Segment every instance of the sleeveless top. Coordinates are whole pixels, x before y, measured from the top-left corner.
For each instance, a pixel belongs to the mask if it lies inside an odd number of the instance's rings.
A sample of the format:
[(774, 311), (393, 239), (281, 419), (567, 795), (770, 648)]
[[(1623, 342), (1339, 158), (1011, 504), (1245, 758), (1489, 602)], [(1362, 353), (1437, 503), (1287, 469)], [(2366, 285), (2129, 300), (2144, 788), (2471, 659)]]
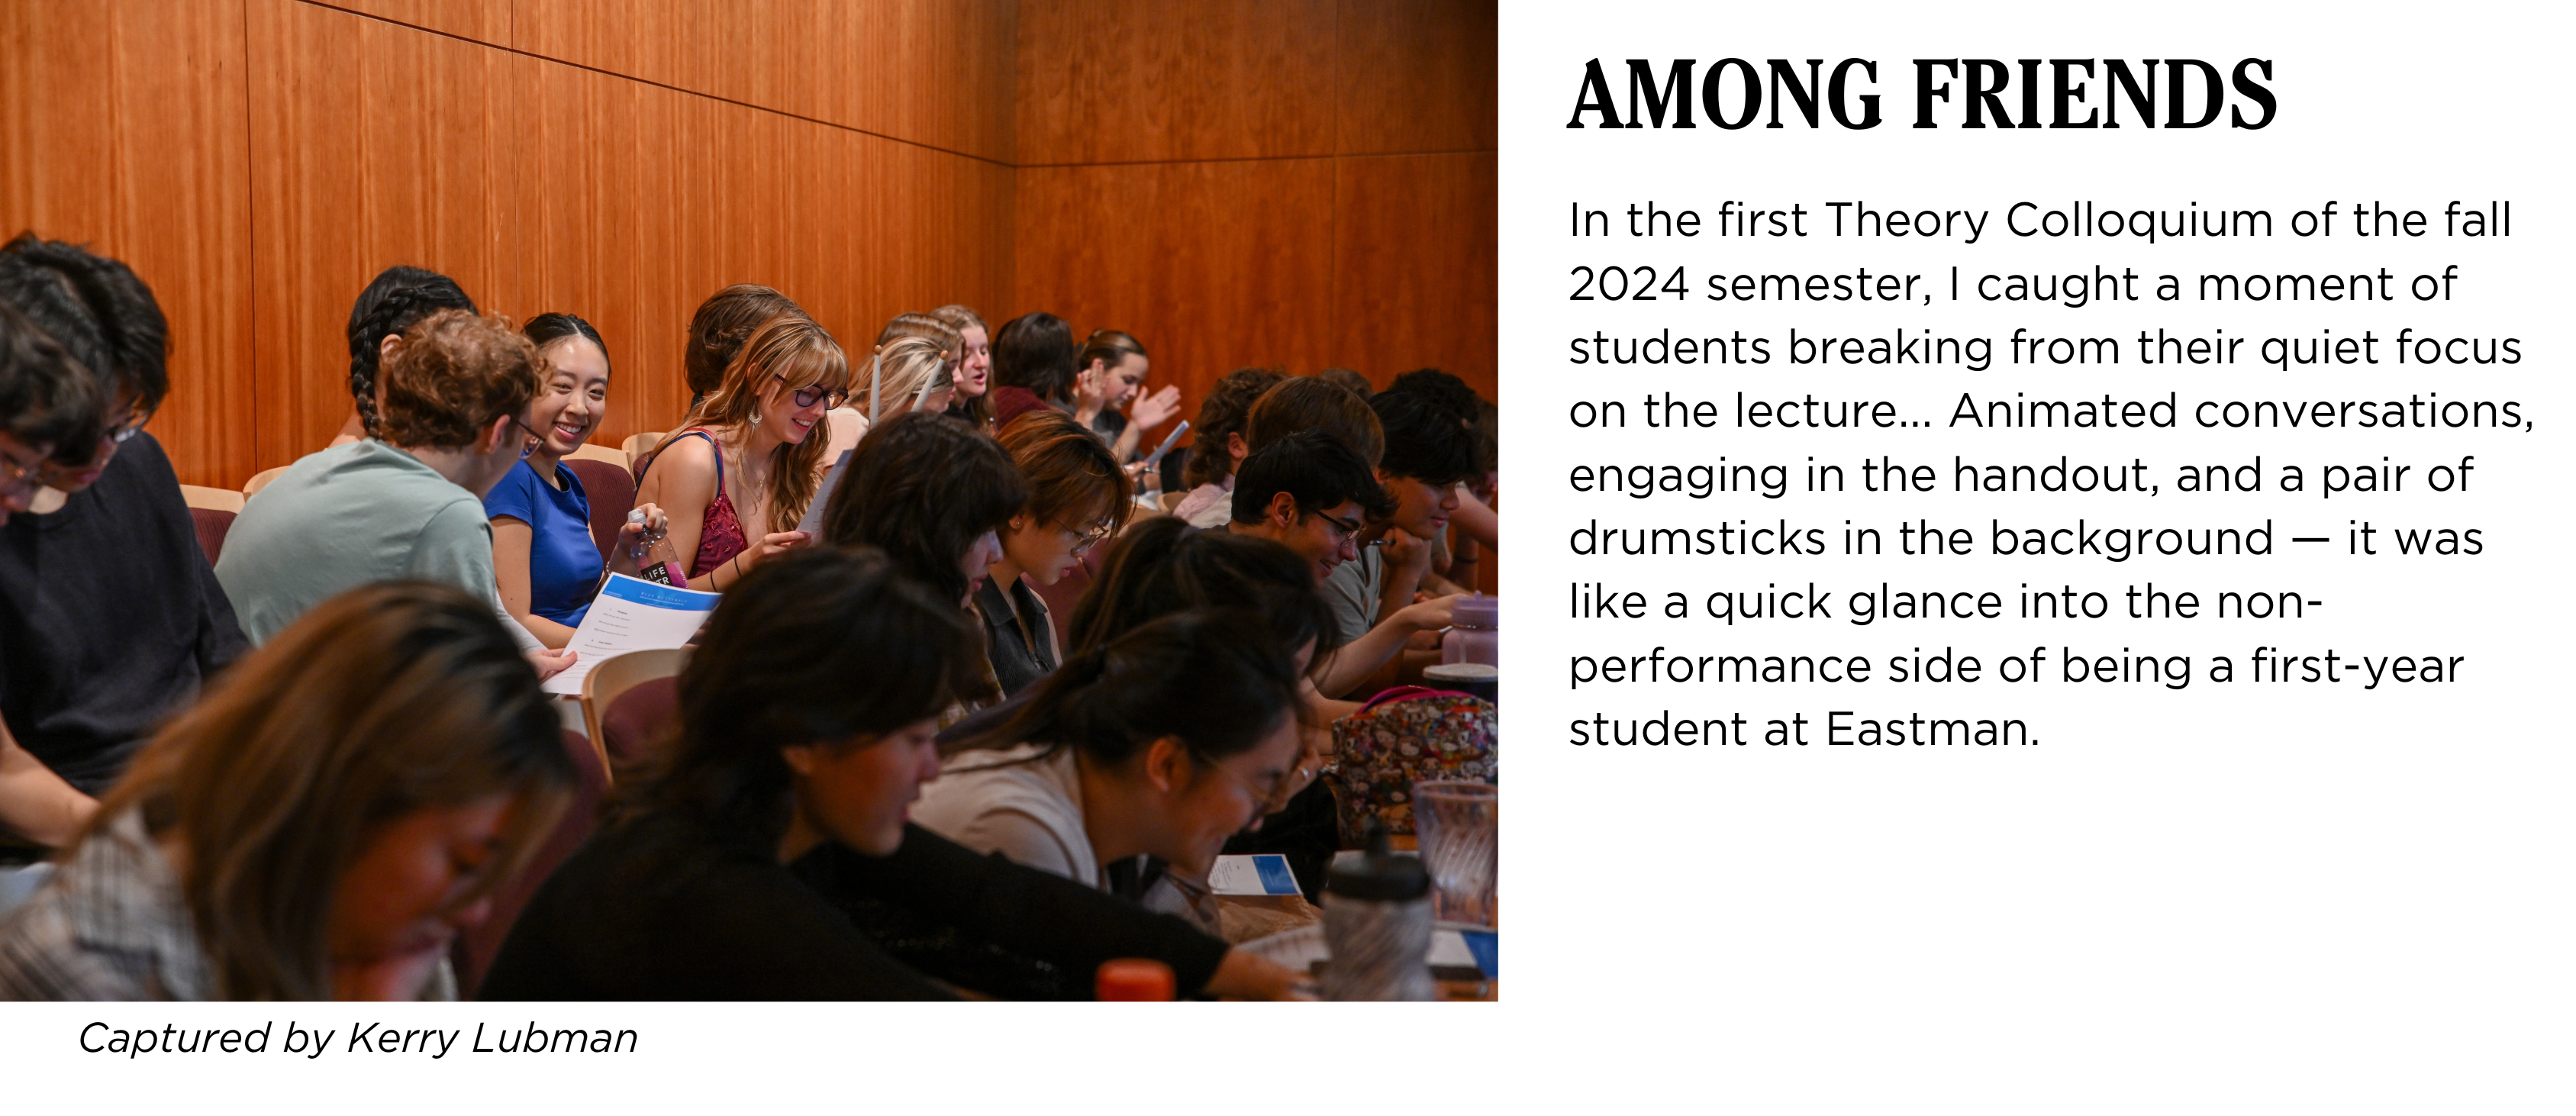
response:
[(724, 467), (721, 447), (709, 433), (701, 428), (682, 432), (678, 437), (698, 437), (706, 440), (716, 458), (718, 492), (704, 514), (698, 547), (689, 574), (692, 578), (706, 575), (748, 549), (747, 539), (741, 523), (724, 487)]

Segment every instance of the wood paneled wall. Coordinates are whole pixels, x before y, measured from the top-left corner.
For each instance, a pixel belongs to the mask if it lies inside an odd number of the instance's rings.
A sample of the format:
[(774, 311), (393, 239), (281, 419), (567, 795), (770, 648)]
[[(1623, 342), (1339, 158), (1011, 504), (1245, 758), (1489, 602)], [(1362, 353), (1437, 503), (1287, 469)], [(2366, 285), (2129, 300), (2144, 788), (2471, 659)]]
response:
[(1019, 23), (1017, 253), (1014, 312), (1045, 309), (1071, 321), (1078, 336), (1100, 326), (1128, 330), (1152, 353), (1152, 382), (1181, 384), (1189, 414), (1207, 387), (1233, 367), (1264, 364), (1306, 374), (1335, 365), (1357, 369), (1381, 385), (1402, 370), (1440, 366), (1492, 395), (1496, 382), (1496, 18), (1493, 4), (1460, 0), (1022, 0)]
[(322, 445), (348, 416), (344, 327), (351, 299), (382, 266), (408, 262), (454, 275), (485, 309), (517, 316), (568, 309), (600, 326), (617, 372), (602, 441), (666, 426), (684, 404), (679, 340), (697, 300), (728, 282), (765, 282), (788, 292), (855, 348), (891, 313), (962, 300), (998, 322), (1029, 308), (1136, 332), (1155, 353), (1156, 379), (1198, 393), (1238, 364), (1351, 365), (1379, 378), (1429, 363), (1491, 389), (1494, 372), (1494, 17), (1491, 4), (1431, 0), (1222, 2), (1021, 0), (333, 0), (16, 0), (0, 6), (0, 235), (25, 227), (129, 261), (152, 286), (173, 321), (173, 395), (152, 425), (188, 482), (229, 486)]

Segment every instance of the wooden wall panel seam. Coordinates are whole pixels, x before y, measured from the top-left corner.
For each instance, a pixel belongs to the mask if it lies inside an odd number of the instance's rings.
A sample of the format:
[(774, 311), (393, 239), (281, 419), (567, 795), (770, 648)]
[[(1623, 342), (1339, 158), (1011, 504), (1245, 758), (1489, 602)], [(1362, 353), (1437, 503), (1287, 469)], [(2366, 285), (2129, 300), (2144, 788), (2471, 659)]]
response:
[(983, 155), (724, 96), (545, 55), (436, 28), (413, 24), (319, 0), (292, 0), (300, 4), (515, 55), (630, 82), (665, 89), (675, 93), (830, 128), (865, 135), (927, 150), (1002, 166), (1017, 167), (1013, 164)]

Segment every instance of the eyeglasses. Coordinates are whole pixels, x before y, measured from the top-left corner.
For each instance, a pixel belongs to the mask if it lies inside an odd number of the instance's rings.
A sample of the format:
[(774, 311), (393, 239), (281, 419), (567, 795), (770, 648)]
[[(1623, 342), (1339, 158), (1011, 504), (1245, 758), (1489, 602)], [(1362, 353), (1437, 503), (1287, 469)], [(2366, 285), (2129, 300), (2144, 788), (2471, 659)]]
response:
[(1348, 541), (1364, 530), (1363, 524), (1353, 521), (1346, 521), (1323, 512), (1317, 512), (1316, 515), (1328, 523), (1335, 534), (1337, 543)]
[(1266, 810), (1277, 801), (1288, 777), (1284, 772), (1270, 779), (1268, 788), (1257, 787), (1219, 762), (1199, 756), (1196, 752), (1191, 752), (1191, 758), (1197, 763), (1222, 774), (1240, 789), (1253, 797)]
[(1075, 536), (1077, 541), (1070, 553), (1078, 556), (1110, 537), (1113, 532), (1113, 524), (1103, 523), (1087, 532), (1079, 532), (1069, 528), (1058, 528), (1069, 535)]
[[(830, 407), (838, 407), (849, 398), (846, 391), (828, 388), (818, 384), (792, 390), (791, 397), (797, 407), (810, 407), (827, 400)], [(772, 373), (783, 384), (787, 382), (783, 374)]]
[(127, 422), (108, 431), (105, 438), (116, 444), (123, 444), (141, 432), (157, 412), (153, 410), (137, 411)]
[(524, 437), (523, 445), (519, 454), (520, 459), (525, 460), (542, 444), (543, 440), (536, 432), (515, 416), (509, 416), (511, 422), (520, 429)]

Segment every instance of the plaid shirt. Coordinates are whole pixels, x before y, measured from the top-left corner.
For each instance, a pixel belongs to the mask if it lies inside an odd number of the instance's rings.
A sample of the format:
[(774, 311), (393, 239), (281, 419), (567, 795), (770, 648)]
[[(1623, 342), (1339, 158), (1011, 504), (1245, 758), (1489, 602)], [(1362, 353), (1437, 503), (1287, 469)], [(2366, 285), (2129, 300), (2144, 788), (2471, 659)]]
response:
[(36, 896), (0, 922), (0, 1000), (203, 1000), (211, 996), (210, 978), (175, 876), (159, 846), (144, 832), (139, 812), (130, 811), (84, 841)]

